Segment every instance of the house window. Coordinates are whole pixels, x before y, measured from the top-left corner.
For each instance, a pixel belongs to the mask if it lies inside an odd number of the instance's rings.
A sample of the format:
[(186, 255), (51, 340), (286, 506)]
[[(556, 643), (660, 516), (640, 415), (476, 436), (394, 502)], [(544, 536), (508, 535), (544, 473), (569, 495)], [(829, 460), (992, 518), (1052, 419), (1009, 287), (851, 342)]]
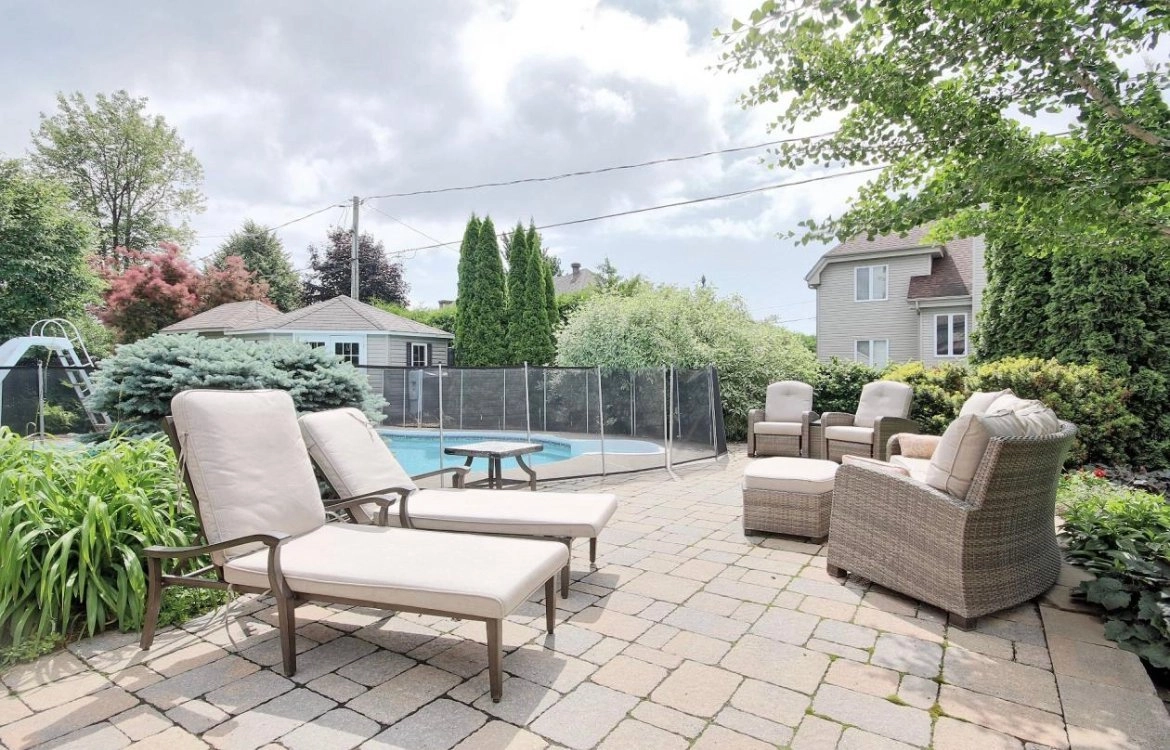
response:
[(425, 367), (429, 365), (428, 358), (428, 345), (420, 343), (412, 343), (410, 346), (410, 367)]
[(309, 340), (304, 342), (312, 349), (323, 348), (325, 345), (325, 341), (313, 340)]
[(360, 365), (360, 343), (356, 341), (336, 341), (334, 344), (334, 353), (344, 361), (350, 362), (354, 366)]
[(964, 312), (954, 314), (941, 314), (935, 315), (935, 351), (937, 357), (959, 357), (967, 355), (967, 316)]
[(888, 363), (888, 339), (878, 340), (855, 340), (855, 360), (878, 369), (884, 368)]
[(888, 265), (876, 265), (874, 266), (863, 266), (855, 268), (855, 301), (879, 301), (888, 299), (887, 277), (888, 273)]

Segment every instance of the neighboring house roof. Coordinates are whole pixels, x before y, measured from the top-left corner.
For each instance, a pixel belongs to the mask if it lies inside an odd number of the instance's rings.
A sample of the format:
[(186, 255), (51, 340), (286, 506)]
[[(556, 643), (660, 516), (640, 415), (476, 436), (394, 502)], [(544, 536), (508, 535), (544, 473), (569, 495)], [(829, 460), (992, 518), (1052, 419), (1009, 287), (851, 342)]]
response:
[(831, 249), (822, 256), (805, 278), (809, 285), (815, 287), (820, 283), (820, 272), (831, 263), (871, 258), (877, 260), (886, 257), (931, 254), (931, 274), (911, 277), (907, 297), (911, 300), (971, 296), (973, 265), (973, 238), (961, 238), (941, 244), (930, 243), (925, 239), (933, 224), (929, 223), (914, 228), (903, 234), (893, 233), (868, 239), (865, 235), (859, 235)]
[(336, 332), (377, 332), (413, 335), (450, 339), (454, 338), (453, 334), (379, 309), (343, 295), (248, 326), (231, 330), (230, 334), (291, 331)]
[(582, 268), (579, 263), (572, 263), (570, 273), (554, 277), (554, 289), (557, 294), (561, 294), (581, 291), (597, 284), (597, 274), (586, 268)]
[(251, 300), (223, 304), (190, 317), (161, 329), (161, 333), (187, 333), (232, 330), (238, 328), (250, 327), (282, 315), (279, 310), (263, 302)]

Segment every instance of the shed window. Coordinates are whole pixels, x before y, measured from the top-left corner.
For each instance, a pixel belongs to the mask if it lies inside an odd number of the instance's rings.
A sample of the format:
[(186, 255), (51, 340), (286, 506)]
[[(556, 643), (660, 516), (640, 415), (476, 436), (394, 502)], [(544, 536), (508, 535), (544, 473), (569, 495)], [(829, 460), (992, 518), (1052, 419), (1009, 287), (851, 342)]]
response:
[(410, 367), (425, 367), (429, 365), (428, 358), (428, 345), (423, 343), (411, 343), (410, 348)]
[(350, 362), (354, 366), (360, 365), (360, 343), (356, 341), (336, 341), (334, 345), (335, 354), (339, 356), (344, 361)]

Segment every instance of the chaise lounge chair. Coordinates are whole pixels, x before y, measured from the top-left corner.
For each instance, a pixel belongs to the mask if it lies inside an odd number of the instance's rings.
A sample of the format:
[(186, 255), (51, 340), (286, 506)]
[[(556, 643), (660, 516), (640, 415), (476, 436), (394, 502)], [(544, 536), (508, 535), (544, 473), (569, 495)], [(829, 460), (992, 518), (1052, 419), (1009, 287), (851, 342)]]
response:
[[(379, 492), (392, 491), (409, 498), (409, 517), (400, 516), (399, 524), (418, 529), (511, 536), (554, 538), (570, 547), (574, 538), (588, 538), (590, 542), (590, 561), (595, 562), (597, 537), (616, 510), (616, 497), (611, 494), (572, 493), (523, 493), (476, 489), (459, 489), (465, 469), (461, 467), (442, 470), (454, 474), (457, 489), (420, 489), (404, 470), (363, 413), (356, 409), (348, 408), (305, 414), (299, 420), (302, 434), (310, 455), (339, 496), (354, 497)], [(348, 507), (347, 511), (357, 522), (370, 522), (373, 507)], [(561, 596), (567, 599), (570, 569), (567, 562), (561, 572)], [(442, 473), (432, 472), (415, 478)]]
[[(498, 702), (502, 693), (502, 620), (544, 583), (547, 631), (552, 633), (555, 616), (555, 576), (569, 558), (564, 545), (555, 542), (326, 522), (325, 510), (340, 510), (374, 502), (384, 510), (398, 501), (401, 517), (408, 518), (405, 494), (394, 501), (377, 494), (324, 502), (299, 430), (291, 397), (286, 392), (191, 390), (174, 397), (168, 426), (200, 524), (205, 544), (187, 547), (150, 547), (145, 550), (148, 565), (149, 591), (141, 648), (151, 647), (165, 587), (172, 585), (271, 593), (276, 600), (284, 669), (289, 676), (296, 672), (295, 606), (311, 600), (478, 620), (486, 622), (491, 697)], [(161, 561), (173, 558), (183, 564), (210, 554), (211, 566), (185, 574), (164, 575)]]

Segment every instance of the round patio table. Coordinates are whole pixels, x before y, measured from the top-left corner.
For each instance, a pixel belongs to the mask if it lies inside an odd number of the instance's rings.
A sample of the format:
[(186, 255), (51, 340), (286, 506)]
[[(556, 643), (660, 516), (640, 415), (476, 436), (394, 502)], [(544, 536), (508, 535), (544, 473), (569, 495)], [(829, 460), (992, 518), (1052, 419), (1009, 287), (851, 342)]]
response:
[[(535, 471), (524, 461), (522, 456), (543, 451), (543, 444), (506, 441), (483, 441), (457, 446), (445, 447), (444, 452), (448, 455), (466, 457), (465, 467), (470, 467), (475, 458), (488, 458), (488, 477), (465, 485), (469, 487), (487, 487), (493, 489), (502, 489), (510, 485), (528, 484), (530, 490), (535, 491), (537, 478)], [(503, 458), (515, 458), (519, 467), (527, 474), (529, 480), (505, 479), (502, 475), (502, 462)]]

